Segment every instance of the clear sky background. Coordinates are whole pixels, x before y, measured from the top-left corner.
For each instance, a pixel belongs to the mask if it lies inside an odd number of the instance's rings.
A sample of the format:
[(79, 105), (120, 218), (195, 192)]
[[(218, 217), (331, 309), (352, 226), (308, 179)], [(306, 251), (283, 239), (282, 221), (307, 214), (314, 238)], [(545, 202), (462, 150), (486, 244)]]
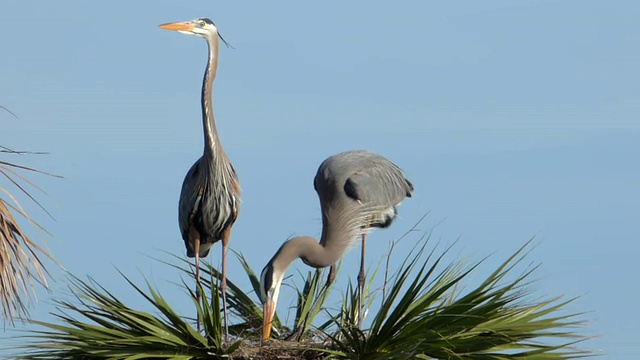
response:
[[(160, 23), (209, 16), (235, 49), (220, 48), (220, 65), (214, 91), (215, 112), (222, 141), (240, 177), (243, 193), (241, 213), (232, 233), (231, 248), (244, 254), (257, 273), (289, 235), (320, 235), (319, 202), (311, 184), (318, 164), (329, 155), (349, 149), (367, 149), (384, 155), (402, 167), (415, 185), (415, 195), (400, 206), (400, 217), (391, 229), (372, 233), (367, 259), (373, 267), (387, 251), (387, 244), (430, 211), (421, 228), (446, 245), (461, 237), (455, 248), (460, 257), (478, 260), (489, 254), (489, 270), (535, 235), (537, 245), (529, 259), (542, 264), (534, 287), (541, 296), (583, 296), (568, 308), (575, 312), (590, 311), (587, 334), (599, 336), (584, 346), (603, 351), (606, 359), (636, 359), (640, 351), (639, 301), (640, 175), (640, 4), (636, 1), (475, 1), (443, 2), (421, 1), (202, 1), (2, 1), (0, 5), (0, 103), (17, 113), (20, 121), (0, 112), (0, 144), (18, 150), (49, 151), (49, 156), (8, 158), (64, 176), (62, 180), (35, 176), (31, 177), (49, 193), (39, 197), (57, 219), (53, 222), (31, 205), (32, 214), (57, 236), (48, 243), (56, 258), (75, 275), (90, 275), (134, 305), (139, 302), (115, 271), (116, 267), (135, 278), (148, 277), (180, 309), (189, 314), (191, 306), (173, 285), (179, 275), (148, 257), (168, 258), (163, 251), (185, 256), (177, 222), (177, 203), (183, 176), (203, 151), (199, 93), (207, 54), (204, 40), (158, 29)], [(350, 251), (337, 289), (357, 275), (358, 250)], [(231, 257), (228, 277), (248, 289), (249, 285), (237, 260)], [(45, 291), (32, 316), (47, 320), (53, 308)], [(282, 317), (294, 294), (285, 289), (278, 307)], [(218, 244), (208, 259), (218, 265), (221, 248)], [(298, 260), (288, 273), (307, 268)], [(52, 285), (55, 294), (65, 286), (60, 280)]]

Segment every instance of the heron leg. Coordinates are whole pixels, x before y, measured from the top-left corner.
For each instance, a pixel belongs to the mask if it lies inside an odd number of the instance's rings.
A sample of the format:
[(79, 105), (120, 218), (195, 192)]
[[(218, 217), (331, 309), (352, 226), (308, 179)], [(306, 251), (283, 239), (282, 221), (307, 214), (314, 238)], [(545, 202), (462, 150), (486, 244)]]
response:
[(334, 262), (330, 267), (329, 272), (326, 283), (325, 284), (325, 288), (330, 286), (333, 282), (335, 280), (336, 272), (336, 265)]
[(361, 258), (360, 270), (358, 276), (358, 291), (357, 300), (358, 318), (357, 322), (359, 327), (361, 324), (362, 319), (361, 314), (363, 310), (362, 307), (362, 300), (364, 296), (365, 273), (364, 268), (365, 257), (366, 239), (366, 228), (362, 235)]
[(231, 230), (231, 225), (224, 230), (222, 238), (223, 249), (222, 254), (222, 274), (221, 285), (222, 299), (224, 319), (224, 335), (225, 343), (229, 342), (228, 341), (228, 317), (226, 297), (226, 286), (227, 288), (226, 279), (226, 258), (228, 246), (229, 239)]
[[(198, 306), (200, 306), (201, 301), (200, 286), (200, 262), (199, 255), (200, 241), (200, 237), (196, 236), (194, 240), (194, 245), (196, 276), (196, 287), (195, 292)], [(197, 331), (200, 332), (200, 320), (199, 313), (198, 311), (196, 321), (197, 319)]]

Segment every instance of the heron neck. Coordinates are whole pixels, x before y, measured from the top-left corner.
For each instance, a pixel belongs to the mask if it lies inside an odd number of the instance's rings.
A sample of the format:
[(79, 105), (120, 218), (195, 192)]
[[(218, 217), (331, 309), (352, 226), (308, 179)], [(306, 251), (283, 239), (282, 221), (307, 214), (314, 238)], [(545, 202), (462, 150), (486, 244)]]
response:
[(290, 264), (298, 258), (302, 259), (305, 264), (312, 267), (319, 268), (330, 266), (340, 260), (347, 250), (357, 242), (362, 234), (363, 216), (360, 205), (350, 200), (341, 200), (325, 201), (321, 200), (322, 216), (322, 234), (319, 242), (312, 237), (306, 236), (295, 237), (283, 244), (270, 261), (275, 271), (281, 274), (285, 273)]
[(325, 202), (321, 201), (322, 206), (322, 235), (319, 243), (324, 250), (328, 259), (332, 264), (338, 261), (358, 239), (362, 232), (360, 223), (358, 220), (360, 217), (356, 207), (354, 207), (349, 204), (345, 205), (340, 202)]
[(333, 257), (321, 246), (315, 238), (306, 236), (299, 236), (291, 239), (284, 243), (272, 259), (273, 267), (279, 272), (284, 274), (292, 262), (299, 258), (300, 258), (309, 266), (320, 268), (328, 266), (332, 264)]
[(203, 82), (201, 97), (202, 111), (205, 142), (204, 156), (210, 158), (215, 157), (222, 148), (220, 144), (214, 117), (213, 104), (213, 85), (216, 75), (218, 63), (218, 41), (216, 37), (207, 41), (209, 54)]
[(331, 265), (337, 262), (354, 242), (357, 238), (358, 232), (343, 228), (324, 222), (322, 234), (320, 241), (312, 237), (306, 236), (295, 237), (283, 244), (273, 258), (273, 266), (284, 274), (292, 262), (299, 258), (307, 265), (316, 268), (323, 268)]

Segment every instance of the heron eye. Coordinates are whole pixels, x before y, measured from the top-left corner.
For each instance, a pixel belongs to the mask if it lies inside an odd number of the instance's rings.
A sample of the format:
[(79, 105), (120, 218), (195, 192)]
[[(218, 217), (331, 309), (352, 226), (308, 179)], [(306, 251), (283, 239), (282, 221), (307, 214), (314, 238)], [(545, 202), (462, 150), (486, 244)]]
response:
[(204, 28), (206, 24), (204, 21), (200, 21), (198, 25), (200, 26), (198, 27)]

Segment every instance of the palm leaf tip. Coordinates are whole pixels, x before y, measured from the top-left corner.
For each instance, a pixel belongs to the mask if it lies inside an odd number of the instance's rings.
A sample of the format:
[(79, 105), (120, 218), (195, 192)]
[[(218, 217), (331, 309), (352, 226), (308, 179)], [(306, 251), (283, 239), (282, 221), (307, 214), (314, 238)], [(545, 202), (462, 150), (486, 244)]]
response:
[(19, 117), (13, 112), (6, 107), (1, 105), (0, 104), (0, 109), (2, 109), (14, 117), (14, 118), (19, 119)]

